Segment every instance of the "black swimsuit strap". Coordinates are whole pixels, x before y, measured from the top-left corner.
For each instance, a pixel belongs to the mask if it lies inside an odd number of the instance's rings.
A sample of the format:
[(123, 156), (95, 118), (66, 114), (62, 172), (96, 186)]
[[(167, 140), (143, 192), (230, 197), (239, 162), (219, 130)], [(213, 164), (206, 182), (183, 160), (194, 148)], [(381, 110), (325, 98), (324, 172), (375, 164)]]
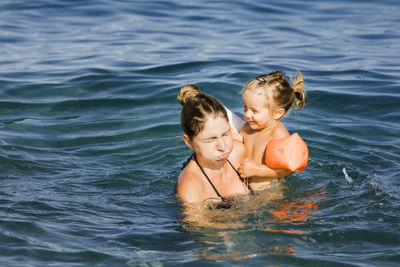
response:
[(242, 177), (241, 177), (239, 173), (235, 168), (232, 163), (228, 160), (227, 160), (228, 162), (236, 173), (237, 173), (238, 176), (241, 180), (246, 186), (250, 193), (252, 194), (254, 193), (252, 189), (249, 187), (248, 183), (246, 183)]
[(182, 171), (186, 166), (187, 166), (194, 156), (194, 152), (183, 164), (181, 168)]
[(219, 193), (207, 175), (204, 170), (198, 162), (195, 154), (194, 153), (193, 157), (195, 161), (199, 167), (201, 171), (204, 175), (216, 193), (218, 197), (221, 197), (219, 198), (224, 199)]
[[(208, 176), (205, 172), (201, 165), (199, 163), (195, 154), (193, 154), (190, 158), (189, 160), (191, 160), (191, 158), (195, 158), (194, 159), (196, 163), (199, 167), (201, 171), (208, 181), (216, 193), (218, 197), (219, 197), (224, 200), (224, 197), (221, 196), (211, 181)], [(237, 174), (241, 181), (244, 183), (251, 194), (254, 194), (253, 190), (249, 187), (248, 183), (245, 183), (244, 179), (241, 177), (239, 173), (235, 168), (232, 163), (228, 160), (227, 160), (229, 164)]]

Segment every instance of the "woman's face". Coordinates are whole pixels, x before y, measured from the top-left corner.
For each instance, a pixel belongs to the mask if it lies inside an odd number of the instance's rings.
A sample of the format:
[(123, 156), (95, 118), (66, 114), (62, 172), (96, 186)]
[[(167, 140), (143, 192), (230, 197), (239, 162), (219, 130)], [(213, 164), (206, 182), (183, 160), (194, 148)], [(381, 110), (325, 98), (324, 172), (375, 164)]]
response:
[(215, 163), (219, 162), (224, 161), (228, 158), (233, 148), (233, 142), (230, 125), (228, 121), (224, 117), (218, 116), (215, 118), (211, 116), (207, 120), (202, 131), (191, 140), (184, 137), (186, 143), (196, 154), (197, 158), (211, 163)]

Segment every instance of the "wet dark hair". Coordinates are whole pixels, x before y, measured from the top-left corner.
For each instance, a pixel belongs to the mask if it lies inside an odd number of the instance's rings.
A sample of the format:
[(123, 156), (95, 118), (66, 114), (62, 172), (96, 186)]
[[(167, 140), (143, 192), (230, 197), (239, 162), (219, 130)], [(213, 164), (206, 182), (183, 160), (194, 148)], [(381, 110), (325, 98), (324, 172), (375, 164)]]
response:
[[(188, 94), (191, 96), (182, 98), (181, 97), (182, 101), (180, 100), (179, 95), (181, 95), (181, 91), (178, 95), (178, 99), (183, 106), (181, 114), (181, 125), (185, 133), (191, 139), (200, 133), (204, 128), (207, 118), (211, 116), (215, 118), (220, 116), (228, 121), (228, 117), (225, 108), (220, 101), (213, 97), (209, 95), (201, 93), (196, 87), (196, 94)], [(182, 86), (181, 90), (184, 88)]]
[(200, 93), (201, 93), (200, 89), (196, 86), (192, 84), (186, 84), (180, 88), (180, 90), (177, 96), (178, 102), (183, 106), (186, 101), (187, 103), (187, 100), (195, 96)]

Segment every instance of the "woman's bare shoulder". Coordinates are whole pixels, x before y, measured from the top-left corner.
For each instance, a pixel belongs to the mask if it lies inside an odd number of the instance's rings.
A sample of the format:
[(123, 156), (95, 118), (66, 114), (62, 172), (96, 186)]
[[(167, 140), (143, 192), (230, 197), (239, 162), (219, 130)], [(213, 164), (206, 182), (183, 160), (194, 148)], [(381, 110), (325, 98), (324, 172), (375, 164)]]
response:
[(238, 167), (245, 156), (245, 147), (243, 143), (238, 141), (234, 141), (233, 144), (233, 149), (229, 158), (229, 159), (231, 162), (235, 167), (235, 168), (239, 168)]
[(201, 197), (202, 195), (201, 188), (203, 188), (202, 180), (199, 177), (199, 172), (193, 167), (195, 167), (192, 160), (185, 168), (181, 173), (178, 179), (176, 191), (177, 196), (183, 200), (189, 202), (198, 202), (202, 200)]

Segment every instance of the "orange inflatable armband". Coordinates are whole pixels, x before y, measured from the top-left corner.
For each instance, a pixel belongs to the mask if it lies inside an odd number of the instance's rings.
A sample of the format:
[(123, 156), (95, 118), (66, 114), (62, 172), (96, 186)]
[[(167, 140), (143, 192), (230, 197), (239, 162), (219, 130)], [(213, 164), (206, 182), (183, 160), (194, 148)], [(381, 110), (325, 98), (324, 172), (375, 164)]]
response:
[(309, 154), (307, 145), (297, 133), (291, 135), (284, 138), (272, 139), (268, 142), (265, 153), (265, 161), (266, 165), (270, 168), (280, 168), (287, 169), (291, 171), (296, 171), (299, 173), (303, 171), (306, 167), (308, 163)]

